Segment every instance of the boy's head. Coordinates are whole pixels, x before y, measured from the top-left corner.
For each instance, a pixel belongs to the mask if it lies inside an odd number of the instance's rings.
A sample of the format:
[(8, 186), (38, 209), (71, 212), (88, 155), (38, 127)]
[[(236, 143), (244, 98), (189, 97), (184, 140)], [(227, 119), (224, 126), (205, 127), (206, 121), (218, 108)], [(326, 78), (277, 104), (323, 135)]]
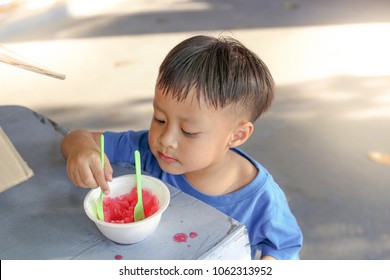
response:
[[(166, 172), (173, 174), (185, 174), (187, 178), (202, 178), (207, 177), (211, 174), (221, 174), (226, 171), (227, 167), (247, 166), (237, 159), (230, 150), (241, 145), (249, 138), (253, 131), (253, 123), (271, 104), (273, 97), (273, 80), (265, 64), (254, 54), (236, 40), (229, 38), (216, 38), (205, 36), (195, 36), (182, 42), (172, 49), (162, 63), (159, 70), (153, 104), (154, 109), (153, 116), (148, 136), (149, 145), (161, 168)], [(235, 170), (232, 174), (244, 174)]]
[(218, 110), (229, 108), (233, 115), (241, 117), (253, 123), (264, 112), (270, 107), (274, 96), (274, 83), (271, 75), (267, 67), (259, 57), (236, 40), (229, 37), (223, 37), (217, 38), (202, 35), (189, 38), (180, 43), (171, 50), (161, 64), (156, 85), (163, 93), (179, 101), (185, 100), (193, 91), (198, 101), (202, 99), (208, 105)]

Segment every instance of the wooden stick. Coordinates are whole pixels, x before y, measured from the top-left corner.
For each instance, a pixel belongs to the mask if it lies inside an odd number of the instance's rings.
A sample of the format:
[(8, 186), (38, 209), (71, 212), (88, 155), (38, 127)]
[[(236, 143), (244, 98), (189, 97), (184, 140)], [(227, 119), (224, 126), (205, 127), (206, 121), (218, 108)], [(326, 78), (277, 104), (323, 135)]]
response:
[(66, 75), (59, 73), (55, 72), (25, 58), (21, 56), (10, 50), (9, 50), (2, 46), (0, 46), (0, 61), (5, 63), (11, 65), (27, 70), (48, 76), (62, 80), (64, 80), (66, 76)]

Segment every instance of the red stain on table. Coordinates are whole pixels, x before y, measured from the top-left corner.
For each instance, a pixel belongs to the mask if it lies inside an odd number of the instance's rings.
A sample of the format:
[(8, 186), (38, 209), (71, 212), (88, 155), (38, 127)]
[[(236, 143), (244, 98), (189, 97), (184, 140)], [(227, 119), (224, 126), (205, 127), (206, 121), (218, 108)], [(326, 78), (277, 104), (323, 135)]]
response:
[(123, 256), (121, 255), (115, 255), (115, 257), (113, 257), (117, 260), (119, 260), (123, 259)]
[[(179, 243), (184, 243), (188, 241), (188, 237), (193, 238), (195, 238), (199, 235), (195, 232), (190, 232), (188, 236), (186, 233), (178, 233), (173, 236), (174, 241), (178, 242)], [(190, 245), (187, 246), (190, 247)]]
[(187, 242), (187, 238), (188, 238), (187, 234), (183, 233), (178, 233), (174, 235), (173, 239), (177, 242), (181, 243), (183, 242)]

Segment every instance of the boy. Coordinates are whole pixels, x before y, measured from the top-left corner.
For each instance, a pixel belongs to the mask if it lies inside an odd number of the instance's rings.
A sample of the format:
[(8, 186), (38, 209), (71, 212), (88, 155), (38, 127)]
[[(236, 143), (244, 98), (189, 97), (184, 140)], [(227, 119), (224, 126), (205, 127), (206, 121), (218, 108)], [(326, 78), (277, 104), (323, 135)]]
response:
[(237, 148), (247, 140), (253, 132), (255, 120), (269, 107), (273, 99), (274, 82), (265, 64), (252, 52), (236, 40), (227, 37), (215, 38), (207, 36), (194, 36), (180, 43), (170, 51), (160, 66), (156, 84), (153, 104), (154, 112), (149, 131), (104, 132), (105, 138), (106, 163), (104, 173), (101, 167), (99, 155), (99, 138), (101, 133), (82, 130), (73, 131), (64, 138), (62, 145), (62, 152), (67, 161), (67, 172), (72, 182), (80, 187), (95, 188), (100, 186), (105, 193), (110, 194), (107, 182), (112, 180), (112, 170), (110, 162), (129, 162), (134, 164), (134, 150), (139, 149), (142, 156), (143, 169), (148, 173), (207, 203), (246, 225), (251, 245), (252, 259), (260, 253), (262, 259), (298, 259), (302, 243), (302, 233), (288, 205), (285, 195), (264, 167)]

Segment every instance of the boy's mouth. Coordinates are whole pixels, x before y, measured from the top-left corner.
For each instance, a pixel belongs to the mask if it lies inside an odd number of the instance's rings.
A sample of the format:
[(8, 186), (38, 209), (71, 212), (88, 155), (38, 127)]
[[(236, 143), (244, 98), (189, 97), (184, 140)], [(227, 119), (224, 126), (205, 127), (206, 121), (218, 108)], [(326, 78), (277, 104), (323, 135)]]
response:
[(158, 152), (159, 158), (165, 162), (170, 163), (171, 163), (178, 161), (174, 158), (170, 157), (169, 156), (164, 154), (160, 152)]

